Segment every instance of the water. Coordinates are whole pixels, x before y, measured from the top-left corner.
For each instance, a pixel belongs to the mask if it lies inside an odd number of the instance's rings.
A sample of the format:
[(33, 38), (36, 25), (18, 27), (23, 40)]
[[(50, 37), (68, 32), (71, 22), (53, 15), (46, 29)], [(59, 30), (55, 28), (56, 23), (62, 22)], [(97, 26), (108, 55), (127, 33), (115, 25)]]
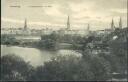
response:
[(41, 40), (41, 37), (39, 36), (16, 36), (14, 37), (18, 40), (33, 40), (37, 41)]
[(36, 66), (43, 65), (44, 63), (45, 62), (50, 60), (52, 56), (53, 57), (54, 57), (58, 55), (72, 55), (81, 56), (81, 54), (72, 50), (63, 50), (53, 51), (41, 50), (34, 48), (28, 48), (24, 47), (12, 46), (1, 45), (1, 53), (2, 57), (4, 55), (10, 54), (14, 54), (21, 57), (22, 58), (27, 62), (29, 62), (31, 65)]

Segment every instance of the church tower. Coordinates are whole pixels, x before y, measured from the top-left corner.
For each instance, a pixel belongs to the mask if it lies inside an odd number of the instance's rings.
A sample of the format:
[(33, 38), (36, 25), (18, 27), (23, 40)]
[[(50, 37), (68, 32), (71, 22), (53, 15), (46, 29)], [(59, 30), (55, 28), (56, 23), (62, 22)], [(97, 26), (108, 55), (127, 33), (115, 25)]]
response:
[(68, 15), (67, 24), (67, 30), (70, 30), (70, 19)]
[(122, 20), (120, 16), (119, 27), (121, 30), (122, 28)]
[(27, 20), (25, 18), (24, 26), (24, 30), (27, 30)]
[(91, 33), (90, 28), (90, 24), (89, 23), (87, 27), (87, 31), (88, 35), (90, 35), (90, 31)]
[(25, 19), (23, 31), (23, 35), (28, 35), (29, 33), (27, 26), (27, 20)]
[(112, 18), (111, 27), (112, 32), (115, 28), (114, 22)]
[(90, 29), (90, 25), (88, 24), (87, 30), (89, 33)]

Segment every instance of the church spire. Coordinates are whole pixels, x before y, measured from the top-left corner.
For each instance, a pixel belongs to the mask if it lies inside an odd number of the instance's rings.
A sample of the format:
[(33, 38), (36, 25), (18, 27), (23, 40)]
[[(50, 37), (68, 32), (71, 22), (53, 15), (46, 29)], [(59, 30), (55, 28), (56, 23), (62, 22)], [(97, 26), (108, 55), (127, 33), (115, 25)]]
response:
[(114, 30), (115, 26), (114, 24), (114, 20), (112, 19), (111, 25), (111, 29)]
[(90, 25), (88, 23), (87, 31), (90, 31)]
[(67, 24), (67, 28), (69, 31), (70, 27), (70, 19), (68, 15)]
[(122, 29), (122, 20), (120, 16), (119, 27), (120, 28)]
[(25, 19), (24, 25), (24, 29), (27, 29), (27, 20)]
[(88, 24), (87, 29), (88, 34), (90, 34), (91, 30), (90, 32), (90, 24)]

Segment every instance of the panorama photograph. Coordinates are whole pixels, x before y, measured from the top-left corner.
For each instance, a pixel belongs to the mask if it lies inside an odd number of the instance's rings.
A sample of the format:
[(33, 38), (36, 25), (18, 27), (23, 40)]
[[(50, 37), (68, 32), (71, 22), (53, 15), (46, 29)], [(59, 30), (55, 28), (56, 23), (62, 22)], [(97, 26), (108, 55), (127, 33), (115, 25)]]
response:
[(127, 43), (128, 37), (127, 14), (127, 0), (1, 0), (1, 61), (1, 66), (0, 64), (1, 72), (1, 76), (0, 81), (3, 82), (12, 81), (10, 82), (27, 81), (31, 81), (35, 82), (40, 81), (100, 81), (102, 82), (107, 81), (111, 81), (126, 82), (128, 77), (127, 72), (127, 58), (128, 52)]

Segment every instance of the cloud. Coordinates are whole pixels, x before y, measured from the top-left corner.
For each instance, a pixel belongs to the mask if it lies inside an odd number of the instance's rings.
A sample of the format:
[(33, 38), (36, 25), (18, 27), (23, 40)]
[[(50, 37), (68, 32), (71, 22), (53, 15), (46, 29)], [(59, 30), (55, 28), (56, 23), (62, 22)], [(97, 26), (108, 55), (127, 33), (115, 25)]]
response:
[[(119, 16), (123, 17), (123, 22), (127, 22), (126, 21), (127, 13), (127, 9), (126, 5), (127, 0), (2, 0), (2, 15), (1, 15), (3, 19), (1, 20), (5, 23), (3, 24), (9, 26), (11, 25), (15, 27), (18, 24), (24, 23), (24, 19), (27, 18), (29, 25), (33, 25), (36, 27), (38, 27), (46, 24), (55, 25), (66, 25), (67, 20), (67, 16), (69, 15), (72, 26), (78, 25), (81, 26), (88, 23), (92, 23), (93, 26), (100, 27), (104, 28), (110, 22), (111, 22), (112, 17), (119, 17)], [(36, 8), (28, 7), (33, 5), (46, 6), (50, 5), (52, 7), (44, 7)], [(8, 6), (12, 5), (16, 5), (14, 4), (22, 6), (19, 8), (12, 8)], [(128, 25), (125, 23), (124, 26)]]
[(19, 23), (23, 23), (23, 21), (19, 20), (12, 19), (4, 18), (2, 16), (1, 20), (2, 22), (6, 22)]

